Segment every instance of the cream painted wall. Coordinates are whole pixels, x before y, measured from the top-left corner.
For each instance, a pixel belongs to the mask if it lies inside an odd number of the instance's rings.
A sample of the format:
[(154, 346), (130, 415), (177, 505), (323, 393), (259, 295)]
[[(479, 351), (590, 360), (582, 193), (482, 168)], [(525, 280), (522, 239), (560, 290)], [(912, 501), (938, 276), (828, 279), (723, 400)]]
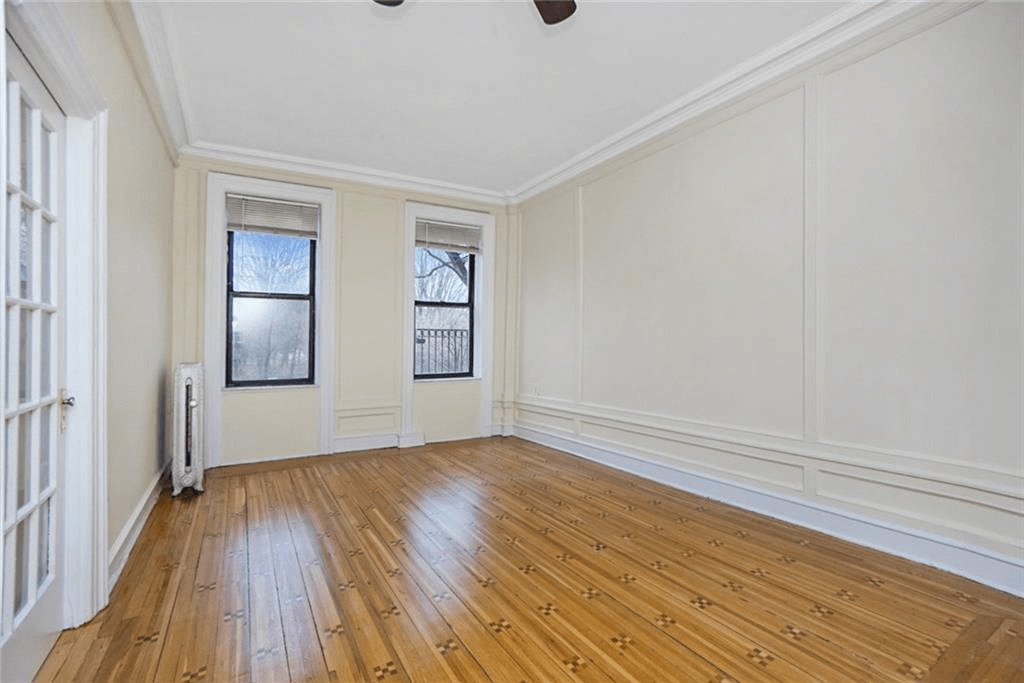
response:
[(521, 236), (522, 262), (520, 276), (522, 283), (523, 308), (529, 312), (520, 323), (519, 366), (521, 391), (529, 395), (571, 400), (579, 400), (579, 300), (579, 281), (577, 193), (571, 190), (557, 194), (526, 208), (523, 213), (523, 221), (528, 228)]
[(1020, 295), (1021, 279), (1021, 117), (1020, 22), (1012, 20), (1015, 8), (983, 7), (858, 63), (824, 76), (821, 82), (821, 220), (819, 233), (820, 431), (822, 439), (865, 447), (933, 455), (981, 467), (1012, 471), (1020, 469), (1021, 377)]
[(448, 441), (480, 437), (480, 380), (438, 380), (416, 382), (414, 389), (414, 398), (413, 421), (415, 431), (423, 433), (427, 442)]
[[(404, 215), (406, 201), (428, 202), (479, 211), (495, 211), (497, 220), (497, 262), (506, 277), (507, 239), (502, 233), (508, 221), (505, 211), (492, 207), (263, 167), (248, 166), (184, 156), (177, 170), (174, 217), (174, 303), (173, 357), (175, 362), (202, 362), (204, 334), (204, 256), (206, 233), (206, 178), (211, 171), (330, 188), (336, 192), (337, 203), (336, 304), (335, 405), (332, 441), (335, 452), (397, 445), (401, 419), (402, 324), (404, 308)], [(309, 435), (319, 433), (316, 405), (309, 414), (297, 409), (292, 399), (302, 389), (282, 389), (271, 392), (224, 392), (223, 434), (244, 432), (250, 415), (264, 415), (278, 431), (272, 439), (225, 436), (221, 464), (248, 462), (316, 452)], [(435, 401), (420, 401), (418, 388), (414, 404), (416, 423), (427, 434), (445, 439), (479, 435), (479, 382), (451, 382), (434, 390)], [(503, 284), (493, 297), (494, 317), (505, 328), (507, 287)], [(495, 404), (511, 404), (510, 383), (495, 381), (494, 394)], [(496, 354), (489, 372), (504, 380), (505, 356)], [(469, 423), (475, 425), (471, 433), (463, 428)], [(437, 393), (451, 392), (451, 396), (438, 398)]]
[(265, 390), (239, 389), (223, 392), (222, 420), (225, 427), (222, 438), (223, 456), (220, 464), (224, 465), (318, 454), (320, 450), (320, 396), (316, 388), (278, 388)]
[(344, 228), (342, 232), (337, 337), (339, 341), (336, 428), (339, 435), (357, 436), (398, 433), (401, 397), (401, 313), (403, 309), (403, 234), (404, 202), (398, 198), (358, 192), (344, 193), (341, 211)]
[(799, 435), (802, 428), (802, 130), (803, 96), (795, 90), (603, 178), (583, 185), (582, 284), (582, 333), (583, 401), (591, 404), (670, 415), (697, 422), (741, 427), (764, 433)]
[[(1024, 437), (1022, 181), (1024, 15), (1020, 4), (983, 4), (934, 26), (903, 27), (704, 117), (521, 206), (520, 354), (516, 410), (517, 433), (632, 469), (780, 511), (840, 535), (870, 527), (879, 545), (897, 551), (905, 539), (970, 550), (978, 561), (1003, 563), (1011, 589), (1024, 592)], [(970, 561), (948, 560), (953, 568), (971, 573)], [(940, 551), (923, 559), (945, 562)]]
[(63, 6), (64, 16), (108, 102), (108, 294), (108, 492), (109, 500), (108, 537), (113, 544), (132, 521), (132, 513), (149, 495), (153, 481), (165, 463), (168, 376), (171, 332), (171, 221), (174, 180), (173, 169), (152, 113), (104, 3), (69, 3)]

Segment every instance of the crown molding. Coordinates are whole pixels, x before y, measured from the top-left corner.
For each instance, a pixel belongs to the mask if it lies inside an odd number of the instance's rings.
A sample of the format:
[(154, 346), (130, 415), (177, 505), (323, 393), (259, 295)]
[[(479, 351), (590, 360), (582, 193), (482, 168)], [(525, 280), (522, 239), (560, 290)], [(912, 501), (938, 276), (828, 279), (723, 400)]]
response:
[(138, 23), (133, 16), (132, 8), (129, 3), (106, 0), (106, 8), (119, 36), (121, 44), (127, 54), (129, 63), (142, 92), (168, 156), (175, 166), (178, 162), (178, 144), (169, 120), (165, 106), (146, 52), (145, 41), (140, 32)]
[(182, 89), (172, 52), (168, 41), (167, 32), (159, 3), (130, 0), (126, 3), (107, 0), (109, 9), (121, 33), (130, 58), (134, 65), (149, 99), (155, 90), (156, 100), (154, 108), (162, 114), (162, 133), (169, 138), (170, 145), (177, 153), (190, 143), (189, 126), (182, 100)]
[(144, 46), (145, 57), (156, 84), (175, 148), (182, 155), (314, 175), (493, 205), (508, 206), (518, 204), (584, 174), (602, 164), (638, 148), (707, 113), (727, 105), (824, 60), (895, 25), (923, 14), (929, 26), (975, 6), (980, 0), (941, 2), (934, 0), (872, 0), (851, 3), (790, 38), (745, 61), (720, 76), (514, 189), (498, 190), (475, 187), (370, 168), (193, 140), (190, 131), (183, 88), (158, 3), (130, 0), (131, 13)]
[(560, 165), (535, 177), (515, 190), (506, 192), (509, 203), (517, 204), (579, 176), (602, 164), (641, 146), (700, 116), (798, 72), (825, 58), (881, 32), (895, 24), (924, 13), (934, 14), (933, 20), (940, 20), (966, 10), (979, 3), (974, 1), (942, 3), (929, 0), (876, 0), (849, 4), (817, 23), (744, 62), (722, 75), (598, 143)]
[(507, 205), (507, 196), (501, 192), (363, 167), (213, 143), (197, 142), (179, 149), (181, 154), (199, 158), (229, 163), (257, 166), (281, 171), (299, 173), (420, 193), (490, 205)]

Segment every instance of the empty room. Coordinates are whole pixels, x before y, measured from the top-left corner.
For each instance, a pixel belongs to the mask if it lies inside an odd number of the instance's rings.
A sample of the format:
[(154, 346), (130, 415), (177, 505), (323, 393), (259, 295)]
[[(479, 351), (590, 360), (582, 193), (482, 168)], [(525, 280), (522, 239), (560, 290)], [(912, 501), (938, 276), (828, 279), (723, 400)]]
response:
[(0, 463), (0, 683), (527, 682), (1024, 682), (1024, 2), (685, 0), (5, 1), (4, 6), (3, 187)]

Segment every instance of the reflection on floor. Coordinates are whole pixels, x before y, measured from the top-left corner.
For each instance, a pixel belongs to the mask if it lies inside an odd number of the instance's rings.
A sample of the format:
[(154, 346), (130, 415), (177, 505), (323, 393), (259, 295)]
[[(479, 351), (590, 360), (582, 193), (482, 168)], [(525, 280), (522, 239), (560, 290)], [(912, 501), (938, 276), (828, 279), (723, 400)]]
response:
[(389, 450), (213, 470), (203, 495), (173, 499), (164, 490), (107, 608), (91, 623), (61, 636), (37, 681), (224, 681), (693, 681), (1024, 681), (1024, 601), (949, 574), (701, 498), (517, 439), (495, 438), (401, 450)]

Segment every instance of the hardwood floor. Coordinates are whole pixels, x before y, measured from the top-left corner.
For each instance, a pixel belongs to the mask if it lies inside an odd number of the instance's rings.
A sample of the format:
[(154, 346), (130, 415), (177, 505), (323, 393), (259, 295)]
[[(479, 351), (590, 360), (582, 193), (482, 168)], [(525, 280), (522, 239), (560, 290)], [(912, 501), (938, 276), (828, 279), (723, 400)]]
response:
[(683, 681), (701, 683), (735, 681), (1008, 681), (1024, 682), (1024, 601), (968, 580), (688, 494), (520, 440), (496, 438), (397, 451), (390, 450), (210, 471), (205, 494), (172, 499), (165, 489), (114, 592), (110, 606), (85, 627), (63, 633), (36, 681), (196, 682), (329, 681)]

